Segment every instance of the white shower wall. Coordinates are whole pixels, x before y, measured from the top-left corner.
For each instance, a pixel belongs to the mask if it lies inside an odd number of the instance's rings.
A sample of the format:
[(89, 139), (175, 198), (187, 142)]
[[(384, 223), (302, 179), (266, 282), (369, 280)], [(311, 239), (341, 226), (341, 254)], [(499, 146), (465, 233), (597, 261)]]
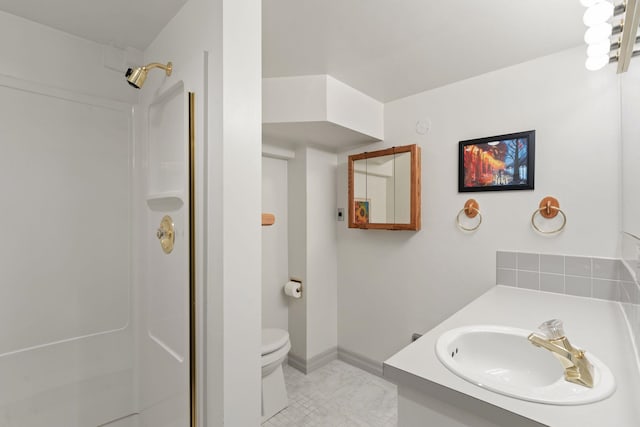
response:
[[(176, 73), (160, 90), (158, 81), (164, 80), (157, 75), (148, 79), (134, 114), (144, 166), (141, 171), (142, 195), (135, 208), (141, 213), (138, 231), (141, 244), (139, 263), (141, 270), (136, 293), (135, 305), (137, 329), (136, 340), (137, 408), (139, 424), (159, 427), (189, 425), (189, 221), (187, 99), (182, 73)], [(174, 246), (169, 254), (164, 252), (155, 233), (166, 215), (175, 228)]]
[[(133, 104), (137, 102), (138, 94), (127, 85), (123, 85), (121, 72), (103, 66), (105, 49), (115, 50), (91, 41), (0, 11), (0, 50), (2, 57), (0, 64), (0, 74), (16, 77), (22, 80), (41, 83), (52, 88), (66, 89), (74, 92)], [(129, 49), (123, 57), (142, 56), (140, 52)]]
[[(131, 297), (135, 274), (132, 267), (132, 253), (135, 247), (131, 204), (135, 191), (132, 169), (133, 149), (130, 94), (116, 88), (123, 76), (102, 66), (103, 46), (0, 12), (0, 130), (0, 191), (6, 240), (0, 249), (0, 379), (0, 426), (22, 427), (102, 425), (134, 411), (134, 347)], [(36, 67), (32, 62), (36, 58), (40, 66), (54, 53), (67, 61), (53, 61), (51, 67)]]

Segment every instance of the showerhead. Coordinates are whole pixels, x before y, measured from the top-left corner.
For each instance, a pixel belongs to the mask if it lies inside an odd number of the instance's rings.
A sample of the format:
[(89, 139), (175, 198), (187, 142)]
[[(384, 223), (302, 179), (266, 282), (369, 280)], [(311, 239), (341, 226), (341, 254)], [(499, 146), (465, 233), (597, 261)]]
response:
[(136, 89), (140, 89), (143, 85), (147, 77), (147, 74), (150, 69), (156, 68), (160, 68), (165, 70), (167, 76), (170, 76), (172, 72), (172, 63), (168, 62), (166, 65), (158, 63), (152, 63), (142, 67), (130, 68), (126, 71), (125, 76), (127, 78), (127, 82)]
[(146, 78), (147, 72), (143, 67), (138, 67), (134, 69), (129, 68), (125, 74), (128, 83), (135, 88), (140, 89), (143, 84)]

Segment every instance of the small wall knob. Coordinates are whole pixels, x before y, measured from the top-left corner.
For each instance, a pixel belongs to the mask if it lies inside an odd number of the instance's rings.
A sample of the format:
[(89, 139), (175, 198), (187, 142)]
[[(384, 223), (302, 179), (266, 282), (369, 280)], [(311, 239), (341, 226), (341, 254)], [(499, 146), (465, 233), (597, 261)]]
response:
[(171, 253), (173, 249), (175, 241), (175, 229), (172, 218), (167, 215), (162, 218), (159, 228), (156, 233), (156, 236), (160, 241), (161, 246), (164, 252), (167, 254)]

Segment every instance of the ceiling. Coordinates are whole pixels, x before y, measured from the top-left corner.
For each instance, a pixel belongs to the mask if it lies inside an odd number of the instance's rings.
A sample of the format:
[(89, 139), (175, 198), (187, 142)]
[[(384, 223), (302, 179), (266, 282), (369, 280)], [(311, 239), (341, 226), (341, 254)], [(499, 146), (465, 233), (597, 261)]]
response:
[(273, 77), (316, 74), (327, 74), (381, 101), (385, 102), (583, 44), (584, 27), (582, 20), (584, 9), (578, 0), (438, 0), (263, 0), (263, 77)]
[(0, 10), (100, 43), (122, 47), (132, 47), (142, 50), (146, 48), (162, 29), (188, 0), (5, 0), (0, 0)]
[[(385, 102), (518, 63), (582, 44), (584, 9), (577, 0), (455, 0), (263, 0), (263, 77), (270, 77), (318, 74), (328, 74), (377, 99)], [(101, 43), (144, 50), (187, 0), (0, 0), (1, 10)]]

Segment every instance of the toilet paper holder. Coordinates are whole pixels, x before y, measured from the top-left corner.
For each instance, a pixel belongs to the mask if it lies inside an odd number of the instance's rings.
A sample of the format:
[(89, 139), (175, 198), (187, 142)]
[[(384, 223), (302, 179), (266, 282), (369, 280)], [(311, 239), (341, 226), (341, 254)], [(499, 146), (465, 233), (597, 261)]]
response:
[(303, 292), (303, 287), (302, 280), (294, 277), (290, 277), (289, 280), (289, 282), (294, 282), (298, 284), (299, 284), (299, 297), (301, 297)]
[(297, 278), (291, 277), (290, 276), (289, 281), (295, 282), (300, 284), (300, 290), (302, 293), (303, 287), (302, 280)]

